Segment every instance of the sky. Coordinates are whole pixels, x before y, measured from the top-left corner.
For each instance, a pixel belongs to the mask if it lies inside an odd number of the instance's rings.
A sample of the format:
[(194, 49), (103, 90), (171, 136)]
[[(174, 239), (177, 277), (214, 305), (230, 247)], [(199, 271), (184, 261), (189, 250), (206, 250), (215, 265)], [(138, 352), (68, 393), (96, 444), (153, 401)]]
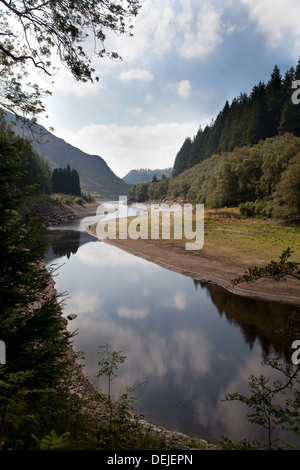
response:
[(133, 20), (133, 37), (117, 36), (108, 31), (106, 49), (117, 51), (122, 57), (122, 61), (92, 57), (92, 64), (100, 79), (98, 83), (77, 83), (63, 65), (54, 77), (54, 83), (46, 86), (53, 94), (45, 100), (48, 118), (42, 120), (41, 124), (48, 128), (53, 127), (53, 134), (87, 153), (101, 156), (116, 175), (122, 178), (132, 169), (148, 168), (152, 169), (172, 167), (176, 156), (186, 138), (195, 136), (200, 126), (204, 127), (212, 121), (222, 109), (226, 101), (230, 102), (241, 93), (250, 93), (252, 88), (261, 81), (268, 82), (275, 65), (279, 67), (282, 74), (297, 64), (300, 57), (300, 0), (142, 0), (142, 7), (137, 17)]

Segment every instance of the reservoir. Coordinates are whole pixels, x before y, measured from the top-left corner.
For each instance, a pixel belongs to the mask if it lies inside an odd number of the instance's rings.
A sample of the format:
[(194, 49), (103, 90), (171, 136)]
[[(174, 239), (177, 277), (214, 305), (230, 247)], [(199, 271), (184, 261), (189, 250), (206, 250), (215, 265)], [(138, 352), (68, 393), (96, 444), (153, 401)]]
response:
[[(99, 346), (108, 343), (113, 351), (121, 351), (126, 358), (124, 364), (120, 364), (111, 387), (111, 394), (117, 399), (126, 387), (133, 387), (134, 411), (156, 425), (205, 439), (217, 444), (223, 434), (234, 441), (252, 439), (254, 435), (262, 442), (267, 441), (267, 434), (253, 427), (247, 420), (247, 408), (238, 402), (225, 402), (225, 394), (237, 392), (248, 394), (248, 378), (252, 375), (266, 374), (272, 380), (276, 378), (274, 371), (261, 364), (265, 358), (276, 356), (284, 357), (281, 339), (274, 331), (284, 326), (292, 307), (281, 304), (259, 301), (236, 296), (215, 285), (205, 285), (186, 276), (170, 271), (106, 243), (100, 242), (85, 231), (86, 227), (96, 221), (96, 217), (88, 217), (79, 221), (47, 230), (48, 247), (45, 258), (48, 267), (53, 266), (57, 268), (54, 278), (58, 292), (67, 293), (64, 302), (64, 317), (71, 313), (78, 316), (67, 324), (69, 331), (76, 332), (73, 342), (75, 351), (84, 353), (84, 371), (93, 385), (100, 391), (107, 393), (107, 378), (96, 378), (99, 368)], [(286, 431), (277, 429), (278, 438), (286, 438)]]

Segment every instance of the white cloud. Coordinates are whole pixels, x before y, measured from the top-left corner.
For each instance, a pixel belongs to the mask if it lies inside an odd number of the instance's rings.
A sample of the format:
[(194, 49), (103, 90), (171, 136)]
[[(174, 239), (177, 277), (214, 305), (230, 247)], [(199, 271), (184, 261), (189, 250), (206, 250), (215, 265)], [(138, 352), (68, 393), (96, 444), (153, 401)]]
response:
[(174, 308), (178, 311), (184, 311), (186, 308), (188, 302), (187, 301), (186, 294), (183, 292), (177, 292), (174, 296), (164, 300), (163, 303), (163, 305), (169, 307)]
[(174, 300), (174, 305), (176, 309), (181, 311), (185, 310), (187, 302), (186, 300), (186, 296), (184, 292), (179, 292), (175, 295)]
[(178, 24), (179, 30), (182, 36), (179, 51), (182, 56), (188, 59), (205, 58), (222, 42), (222, 30), (221, 13), (217, 11), (213, 6), (201, 5), (200, 11), (196, 12), (195, 9), (195, 5), (191, 5), (190, 1), (184, 0), (183, 12), (178, 16)]
[(205, 58), (222, 42), (222, 30), (221, 11), (217, 10), (212, 4), (208, 5), (198, 0), (166, 0), (162, 3), (161, 0), (149, 0), (144, 2), (140, 11), (133, 23), (133, 38), (122, 38), (122, 42), (112, 35), (108, 35), (111, 44), (110, 49), (116, 48), (125, 61), (133, 60), (150, 53), (151, 55), (162, 56), (171, 51), (173, 55), (176, 52), (186, 59)]
[(97, 257), (90, 249), (89, 245), (83, 245), (77, 254), (80, 261), (84, 266), (96, 267), (105, 267), (107, 270), (111, 268), (119, 267), (120, 269), (124, 266), (127, 268), (134, 268), (135, 266), (139, 266), (139, 268), (144, 275), (151, 276), (155, 272), (157, 268), (154, 264), (146, 263), (143, 259), (138, 257), (132, 256), (126, 252), (121, 250), (114, 249), (114, 247), (110, 248), (106, 245), (105, 250), (101, 251), (101, 256)]
[(100, 297), (100, 295), (96, 292), (94, 293), (90, 292), (87, 296), (85, 291), (80, 290), (72, 295), (68, 301), (64, 310), (66, 314), (72, 313), (79, 314), (90, 314), (96, 310), (100, 311), (102, 306), (103, 302)]
[(175, 34), (174, 25), (176, 20), (174, 11), (170, 7), (167, 3), (164, 9), (160, 12), (160, 16), (156, 24), (156, 28), (153, 37), (154, 46), (156, 54), (161, 54), (171, 49), (174, 42), (176, 32)]
[(146, 318), (148, 315), (150, 310), (146, 307), (144, 308), (129, 308), (125, 306), (122, 306), (118, 308), (117, 313), (118, 311), (118, 316), (124, 318), (136, 320)]
[(142, 109), (138, 107), (130, 107), (132, 108), (128, 108), (127, 112), (128, 110), (128, 114), (129, 113), (136, 116), (141, 114), (142, 113)]
[(66, 77), (62, 76), (62, 77), (55, 81), (54, 87), (54, 91), (61, 91), (67, 94), (72, 94), (79, 98), (85, 98), (91, 96), (99, 96), (100, 90), (104, 90), (105, 86), (102, 81), (91, 83), (92, 82), (82, 83), (77, 82), (71, 77)]
[(96, 141), (100, 141), (113, 146), (117, 141), (120, 146), (136, 146), (139, 148), (150, 145), (157, 146), (163, 145), (167, 142), (173, 142), (178, 140), (177, 136), (179, 135), (180, 141), (182, 135), (190, 135), (191, 131), (195, 132), (198, 127), (198, 123), (192, 122), (181, 123), (175, 122), (170, 122), (168, 123), (159, 123), (152, 125), (132, 125), (134, 126), (113, 124), (109, 125), (103, 124), (86, 126), (81, 129), (78, 134), (80, 139), (84, 138), (89, 139), (93, 139)]
[(118, 176), (123, 177), (131, 170), (137, 168), (162, 168), (173, 166), (176, 155), (187, 136), (194, 136), (199, 128), (199, 122), (192, 122), (178, 123), (174, 122), (166, 123), (158, 123), (151, 125), (133, 125), (135, 126), (112, 124), (108, 125), (104, 124), (85, 126), (76, 133), (69, 133), (61, 137), (87, 153), (99, 155), (105, 160), (110, 167)]
[(300, 14), (300, 5), (299, 0), (242, 0), (242, 3), (248, 7), (250, 20), (257, 24), (257, 30), (265, 35), (267, 39), (267, 45), (271, 47), (276, 47), (285, 40), (287, 36), (298, 37), (298, 46), (299, 44), (300, 24), (299, 20)]
[(169, 83), (169, 88), (179, 95), (182, 98), (189, 98), (191, 90), (191, 82), (188, 80), (183, 80), (178, 83), (170, 84)]
[(161, 0), (148, 0), (142, 3), (142, 7), (139, 13), (132, 23), (134, 27), (133, 32), (134, 37), (129, 38), (123, 37), (121, 42), (119, 38), (112, 34), (107, 34), (111, 44), (110, 49), (116, 49), (125, 61), (133, 60), (144, 55), (148, 50), (153, 54), (160, 55), (171, 49), (177, 34), (176, 27), (176, 15), (174, 9), (175, 4), (173, 0), (165, 0), (162, 5)]
[(133, 81), (131, 80), (136, 80), (148, 82), (152, 81), (154, 77), (153, 76), (150, 71), (145, 69), (136, 68), (130, 70), (121, 72), (119, 76), (120, 80), (126, 82)]

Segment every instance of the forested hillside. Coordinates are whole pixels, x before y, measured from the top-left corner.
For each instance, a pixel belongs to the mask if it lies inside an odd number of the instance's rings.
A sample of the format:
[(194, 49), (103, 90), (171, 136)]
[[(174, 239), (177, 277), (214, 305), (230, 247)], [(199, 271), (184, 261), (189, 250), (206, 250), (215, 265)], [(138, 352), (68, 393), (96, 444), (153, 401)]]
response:
[(292, 67), (282, 76), (278, 66), (275, 66), (268, 83), (261, 82), (254, 86), (250, 94), (242, 93), (238, 97), (234, 98), (231, 104), (227, 101), (215, 120), (204, 129), (200, 128), (194, 138), (187, 137), (175, 159), (173, 174), (176, 176), (187, 169), (217, 153), (232, 151), (234, 148), (257, 144), (261, 140), (288, 132), (292, 133), (296, 136), (300, 136), (300, 107), (293, 104), (291, 97), (293, 92), (292, 87), (293, 81), (300, 79), (300, 59), (296, 68)]
[[(51, 170), (60, 167), (66, 167), (69, 165), (78, 172), (80, 178), (81, 188), (84, 193), (92, 193), (104, 197), (114, 197), (127, 194), (128, 189), (128, 185), (112, 171), (105, 161), (100, 156), (88, 154), (69, 144), (62, 139), (49, 132), (42, 126), (37, 125), (30, 129), (20, 121), (16, 126), (12, 126), (13, 131), (21, 136), (32, 140), (32, 145), (34, 149), (42, 158), (47, 163)], [(15, 121), (15, 116), (11, 113), (5, 112), (6, 116), (6, 121), (11, 123)]]
[[(28, 140), (18, 137), (5, 123), (3, 116), (0, 111), (0, 132), (1, 136), (0, 147), (0, 157), (3, 158), (6, 154), (10, 155), (13, 162), (11, 165), (13, 168), (16, 176), (15, 183), (15, 188), (24, 195), (29, 194), (51, 194), (51, 171), (48, 163), (44, 160), (36, 153)], [(2, 171), (5, 171), (3, 166)]]
[(246, 146), (242, 148), (236, 148), (231, 152), (216, 154), (182, 173), (176, 177), (169, 178), (155, 182), (143, 183), (133, 186), (129, 191), (129, 200), (142, 202), (151, 199), (156, 200), (162, 198), (175, 199), (179, 198), (190, 203), (204, 204), (208, 208), (234, 207), (240, 206), (242, 213), (250, 215), (257, 214), (268, 216), (274, 215), (279, 217), (300, 216), (300, 138), (290, 134), (267, 139), (253, 146)]
[(160, 180), (163, 175), (167, 177), (171, 176), (172, 171), (172, 167), (169, 168), (161, 169), (150, 170), (152, 169), (143, 169), (131, 170), (127, 175), (123, 177), (123, 179), (128, 185), (137, 184), (143, 182), (151, 181), (153, 177), (155, 177)]
[(174, 170), (171, 177), (163, 180), (135, 185), (129, 191), (129, 200), (142, 202), (148, 199), (156, 200), (163, 198), (175, 199), (179, 198), (187, 202), (203, 204), (208, 208), (217, 208), (233, 206), (240, 206), (241, 212), (248, 215), (261, 214), (268, 216), (289, 217), (300, 217), (300, 105), (294, 104), (291, 98), (294, 91), (292, 87), (292, 82), (300, 78), (300, 60), (295, 71), (292, 67), (282, 78), (277, 65), (274, 69), (270, 80), (266, 85), (262, 83), (254, 87), (250, 96), (242, 95), (234, 100), (230, 106), (228, 101), (213, 123), (204, 130), (200, 129), (194, 139), (187, 138), (175, 159)]

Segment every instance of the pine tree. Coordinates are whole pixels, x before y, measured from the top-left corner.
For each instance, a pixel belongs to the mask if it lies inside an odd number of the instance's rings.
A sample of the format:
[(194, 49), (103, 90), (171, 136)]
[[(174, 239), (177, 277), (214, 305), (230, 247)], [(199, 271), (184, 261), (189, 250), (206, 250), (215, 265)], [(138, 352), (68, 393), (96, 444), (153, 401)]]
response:
[(69, 194), (79, 196), (81, 195), (80, 180), (77, 170), (71, 169), (69, 164), (66, 168), (57, 168), (53, 170), (52, 175), (52, 192), (55, 193)]
[(177, 155), (175, 161), (174, 165), (174, 169), (178, 174), (185, 170), (189, 168), (189, 164), (191, 153), (192, 143), (191, 138), (187, 137), (185, 141)]
[(292, 95), (295, 91), (292, 87), (292, 83), (297, 80), (300, 80), (300, 59), (299, 61), (296, 70), (292, 69), (286, 74), (284, 84), (284, 89), (285, 103), (282, 110), (280, 121), (278, 128), (278, 133), (283, 134), (286, 132), (290, 132), (299, 137), (300, 135), (300, 104), (293, 103), (292, 99)]
[(260, 82), (258, 86), (253, 87), (250, 97), (248, 107), (249, 118), (248, 125), (246, 130), (247, 142), (250, 144), (255, 144), (264, 139), (268, 137), (269, 131), (268, 121), (269, 119), (269, 114), (267, 106), (267, 97), (266, 86), (264, 83)]
[(80, 196), (81, 194), (80, 181), (79, 176), (77, 170), (73, 169), (72, 169), (71, 173), (72, 187), (72, 193), (73, 195)]
[(300, 135), (300, 106), (291, 105), (291, 84), (293, 80), (300, 80), (300, 59), (295, 71), (292, 66), (283, 79), (279, 68), (276, 64), (267, 84), (261, 82), (253, 88), (251, 94), (242, 93), (237, 97), (233, 99), (229, 106), (228, 100), (215, 120), (206, 126), (204, 130), (199, 129), (194, 139), (186, 138), (180, 150), (176, 156), (174, 164), (173, 176), (177, 175), (199, 163), (215, 154), (232, 151), (236, 148), (254, 144), (269, 137), (275, 137), (278, 133), (291, 132), (298, 136)]
[(281, 113), (284, 103), (284, 94), (283, 90), (282, 79), (280, 71), (277, 65), (275, 65), (266, 89), (266, 101), (268, 112), (267, 133), (267, 137), (271, 137), (277, 135), (277, 131), (280, 123)]

